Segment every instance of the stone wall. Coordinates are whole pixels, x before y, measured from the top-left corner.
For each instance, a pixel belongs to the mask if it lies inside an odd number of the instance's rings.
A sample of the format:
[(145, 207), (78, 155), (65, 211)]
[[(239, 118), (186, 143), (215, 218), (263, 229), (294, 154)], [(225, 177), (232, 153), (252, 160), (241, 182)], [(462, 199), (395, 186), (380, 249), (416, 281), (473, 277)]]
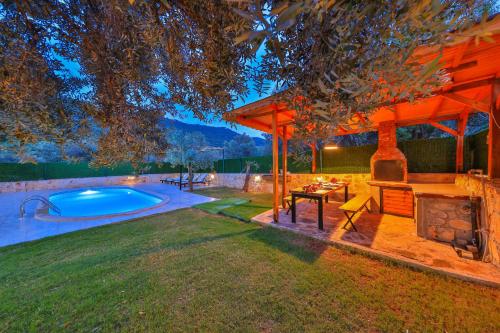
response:
[[(350, 182), (349, 190), (351, 194), (362, 193), (367, 193), (370, 191), (369, 186), (366, 182), (370, 180), (370, 174), (365, 174), (289, 174), (288, 189), (291, 189), (315, 182), (316, 182), (319, 177), (326, 181), (335, 178), (339, 181)], [(223, 186), (240, 189), (244, 186), (245, 174), (217, 174), (214, 184), (218, 186)], [(273, 188), (272, 181), (264, 179), (262, 174), (253, 174), (250, 176), (249, 191), (252, 192), (259, 192), (272, 193)], [(280, 177), (279, 186), (281, 192), (281, 185), (282, 177)]]
[(424, 193), (417, 196), (417, 232), (418, 236), (428, 239), (433, 239), (450, 243), (455, 240), (458, 244), (464, 245), (470, 243), (472, 239), (471, 202), (469, 198), (437, 198), (433, 195), (427, 197)]
[(476, 195), (482, 197), (482, 213), (483, 211), (481, 222), (486, 235), (488, 236), (486, 258), (497, 266), (500, 266), (500, 184), (498, 180), (492, 181), (479, 177), (467, 175), (457, 175), (455, 183), (459, 186), (469, 191), (472, 195)]
[[(89, 186), (99, 186), (141, 183), (158, 183), (162, 179), (171, 177), (176, 178), (180, 175), (177, 173), (171, 173), (169, 174), (149, 174), (143, 175), (133, 178), (126, 176), (95, 177), (59, 179), (32, 181), (4, 182), (0, 182), (0, 192), (9, 192), (64, 188), (73, 188)], [(350, 182), (349, 193), (369, 193), (370, 189), (367, 183), (370, 179), (370, 173), (365, 173), (361, 174), (289, 174), (288, 189), (296, 188), (309, 183), (316, 182), (319, 176), (326, 181), (335, 178), (339, 181)], [(242, 189), (244, 182), (245, 174), (239, 173), (227, 173), (225, 174), (216, 174), (213, 185), (219, 186), (223, 186)], [(263, 192), (272, 193), (272, 182), (262, 178), (262, 174), (252, 174), (250, 180), (250, 185), (249, 190), (253, 192)], [(409, 179), (413, 182), (428, 182), (433, 179), (436, 182), (450, 182), (453, 178), (448, 174), (409, 174)], [(280, 189), (281, 187), (281, 177), (280, 179)]]
[(161, 178), (162, 179), (169, 177), (178, 177), (178, 174), (145, 174), (147, 175), (136, 176), (121, 176), (99, 177), (77, 178), (57, 179), (33, 181), (3, 182), (0, 182), (0, 193), (5, 192), (19, 192), (35, 190), (58, 189), (70, 188), (89, 187), (115, 185), (131, 185), (139, 183), (159, 183)]
[[(334, 177), (339, 181), (350, 182), (349, 189), (351, 193), (370, 193), (370, 187), (367, 182), (371, 179), (370, 173), (363, 173), (361, 174), (289, 174), (288, 188), (291, 189), (302, 186), (317, 181), (318, 177), (322, 178), (327, 181)], [(414, 173), (408, 175), (409, 181), (416, 183), (453, 183), (455, 180), (455, 174), (426, 174)], [(244, 183), (245, 174), (237, 173), (228, 173), (224, 174), (217, 174), (215, 182), (218, 186), (225, 186), (235, 188), (242, 188)], [(262, 174), (251, 174), (249, 190), (255, 192), (261, 192), (272, 193), (272, 182), (262, 179)], [(280, 189), (281, 187), (281, 177), (280, 178)], [(261, 181), (256, 181), (260, 177)]]

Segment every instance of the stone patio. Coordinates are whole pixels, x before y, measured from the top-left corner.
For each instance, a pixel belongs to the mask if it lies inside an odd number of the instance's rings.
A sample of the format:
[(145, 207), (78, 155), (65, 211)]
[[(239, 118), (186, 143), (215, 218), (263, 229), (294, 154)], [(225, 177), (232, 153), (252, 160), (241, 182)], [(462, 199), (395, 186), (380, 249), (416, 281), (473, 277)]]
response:
[(292, 224), (291, 219), (291, 212), (287, 215), (286, 210), (280, 209), (279, 224), (272, 223), (272, 209), (254, 217), (253, 221), (269, 226), (286, 229), (334, 244), (346, 246), (369, 252), (378, 256), (402, 261), (414, 267), (434, 270), (463, 279), (484, 283), (498, 287), (500, 283), (500, 269), (491, 264), (459, 257), (450, 244), (427, 240), (417, 236), (415, 221), (409, 218), (380, 214), (373, 214), (366, 211), (352, 218), (359, 232), (354, 231), (349, 226), (346, 230), (341, 227), (348, 221), (343, 213), (337, 208), (343, 203), (332, 201), (324, 205), (324, 231), (318, 230), (317, 219), (317, 203), (303, 200), (297, 203), (297, 224)]

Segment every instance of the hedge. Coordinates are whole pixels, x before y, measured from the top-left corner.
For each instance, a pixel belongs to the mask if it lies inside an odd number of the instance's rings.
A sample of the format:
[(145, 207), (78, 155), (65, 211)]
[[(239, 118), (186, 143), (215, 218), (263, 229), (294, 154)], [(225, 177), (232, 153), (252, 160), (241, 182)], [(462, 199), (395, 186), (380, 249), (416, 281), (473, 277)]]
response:
[[(127, 163), (119, 165), (114, 168), (92, 168), (86, 163), (44, 163), (32, 164), (0, 163), (0, 181), (13, 181), (110, 176), (129, 175), (135, 173), (134, 167)], [(398, 146), (405, 155), (408, 161), (409, 172), (418, 173), (440, 173), (455, 172), (456, 138), (439, 138), (397, 142)], [(325, 151), (321, 154), (317, 154), (317, 171), (325, 173), (370, 173), (370, 158), (377, 149), (377, 145), (367, 145), (355, 147), (346, 147), (336, 150)], [(464, 169), (481, 169), (486, 173), (488, 151), (486, 142), (487, 130), (466, 138), (464, 144)], [(254, 161), (258, 164), (258, 168), (251, 171), (258, 173), (268, 173), (272, 168), (272, 156), (242, 158), (221, 160), (215, 162), (214, 168), (217, 172), (236, 173), (243, 172), (247, 161)], [(179, 168), (167, 164), (159, 165), (151, 163), (141, 166), (145, 173), (169, 173), (178, 172)], [(288, 170), (293, 173), (307, 173), (311, 172), (309, 163), (298, 163), (290, 158), (288, 162)], [(279, 163), (281, 168), (282, 162), (280, 156)]]

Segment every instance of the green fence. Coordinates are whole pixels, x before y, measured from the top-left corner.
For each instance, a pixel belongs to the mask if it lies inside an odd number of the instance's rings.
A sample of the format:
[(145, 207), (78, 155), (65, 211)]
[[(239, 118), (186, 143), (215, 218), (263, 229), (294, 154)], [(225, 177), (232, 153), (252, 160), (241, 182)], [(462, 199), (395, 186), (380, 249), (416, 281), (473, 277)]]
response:
[[(258, 166), (257, 168), (253, 167), (251, 172), (260, 173), (270, 173), (272, 168), (272, 156), (260, 156), (258, 157), (252, 157), (231, 159), (227, 159), (223, 161), (219, 159), (215, 164), (214, 169), (219, 173), (225, 172), (226, 173), (237, 173), (244, 172), (245, 166), (247, 161), (251, 161), (256, 162)], [(311, 172), (309, 163), (302, 163), (294, 161), (291, 157), (288, 160), (288, 170), (293, 173), (307, 173)], [(282, 164), (282, 159), (280, 155), (279, 160), (280, 167)]]
[(321, 171), (324, 173), (370, 173), (370, 159), (377, 149), (377, 145), (365, 145), (367, 146), (347, 147), (334, 150), (323, 150), (321, 154), (317, 154), (317, 171)]
[[(137, 173), (130, 164), (122, 164), (112, 168), (92, 168), (86, 163), (44, 163), (32, 164), (0, 163), (0, 181), (12, 181), (92, 177), (128, 175)], [(398, 146), (407, 158), (409, 172), (418, 173), (438, 173), (455, 172), (456, 138), (440, 138), (438, 139), (415, 140), (399, 142)], [(367, 145), (355, 147), (347, 147), (336, 150), (326, 150), (317, 155), (317, 171), (325, 173), (370, 173), (370, 158), (377, 149), (377, 145)], [(487, 130), (466, 138), (464, 144), (464, 169), (482, 169), (487, 172), (487, 157), (488, 153), (486, 141)], [(272, 168), (272, 156), (253, 157), (221, 160), (215, 162), (214, 169), (220, 173), (238, 173), (243, 172), (247, 161), (255, 161), (258, 165), (257, 169), (253, 168), (251, 172), (262, 173), (269, 173)], [(179, 172), (179, 168), (166, 164), (159, 165), (152, 163), (141, 166), (142, 173), (168, 173)], [(311, 172), (309, 163), (298, 163), (289, 157), (288, 168), (291, 173), (307, 173)], [(279, 163), (281, 168), (282, 162), (280, 157)]]
[[(398, 147), (405, 155), (407, 159), (409, 172), (416, 173), (444, 173), (455, 172), (456, 164), (456, 138), (438, 138), (432, 139), (413, 140), (398, 142)], [(377, 149), (377, 145), (367, 145), (355, 147), (347, 147), (336, 150), (325, 150), (317, 154), (317, 171), (325, 173), (370, 173), (370, 159)], [(487, 146), (486, 142), (487, 130), (466, 138), (464, 144), (464, 169), (482, 169), (487, 172)], [(238, 173), (243, 171), (246, 161), (256, 161), (260, 167), (251, 171), (259, 173), (269, 173), (272, 167), (272, 156), (263, 156), (255, 157), (228, 159), (224, 160), (224, 169), (226, 173)], [(310, 164), (297, 164), (289, 157), (288, 164), (291, 173), (310, 173)], [(223, 161), (217, 161), (215, 165), (217, 172), (223, 172)], [(281, 169), (281, 156), (279, 161)]]
[(464, 157), (467, 169), (482, 169), (484, 173), (487, 173), (488, 165), (488, 147), (487, 143), (488, 131), (484, 131), (475, 135), (466, 138), (464, 152), (467, 159)]
[[(52, 179), (75, 178), (114, 176), (137, 174), (137, 171), (128, 163), (120, 164), (113, 168), (92, 168), (86, 163), (45, 163), (29, 164), (7, 163), (0, 163), (0, 181), (11, 181), (34, 180)], [(144, 165), (139, 168), (145, 173), (167, 173), (178, 172), (180, 168), (174, 168), (168, 164), (159, 165), (153, 163)]]
[(415, 173), (440, 173), (455, 172), (456, 168), (456, 138), (438, 138), (440, 139), (424, 140), (416, 140), (406, 141), (398, 143), (398, 146), (405, 155), (407, 159), (408, 171)]

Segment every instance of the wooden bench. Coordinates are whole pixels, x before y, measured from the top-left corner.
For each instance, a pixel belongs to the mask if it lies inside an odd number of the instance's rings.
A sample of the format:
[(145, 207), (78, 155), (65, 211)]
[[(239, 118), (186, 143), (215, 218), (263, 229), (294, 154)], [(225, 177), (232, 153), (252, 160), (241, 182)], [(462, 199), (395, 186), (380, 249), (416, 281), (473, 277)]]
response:
[(353, 217), (365, 207), (369, 212), (367, 205), (371, 198), (371, 194), (361, 194), (354, 197), (354, 198), (346, 202), (346, 203), (339, 207), (339, 209), (343, 210), (348, 220), (343, 226), (344, 230), (348, 224), (352, 224), (351, 225), (356, 232), (357, 230), (352, 220)]

